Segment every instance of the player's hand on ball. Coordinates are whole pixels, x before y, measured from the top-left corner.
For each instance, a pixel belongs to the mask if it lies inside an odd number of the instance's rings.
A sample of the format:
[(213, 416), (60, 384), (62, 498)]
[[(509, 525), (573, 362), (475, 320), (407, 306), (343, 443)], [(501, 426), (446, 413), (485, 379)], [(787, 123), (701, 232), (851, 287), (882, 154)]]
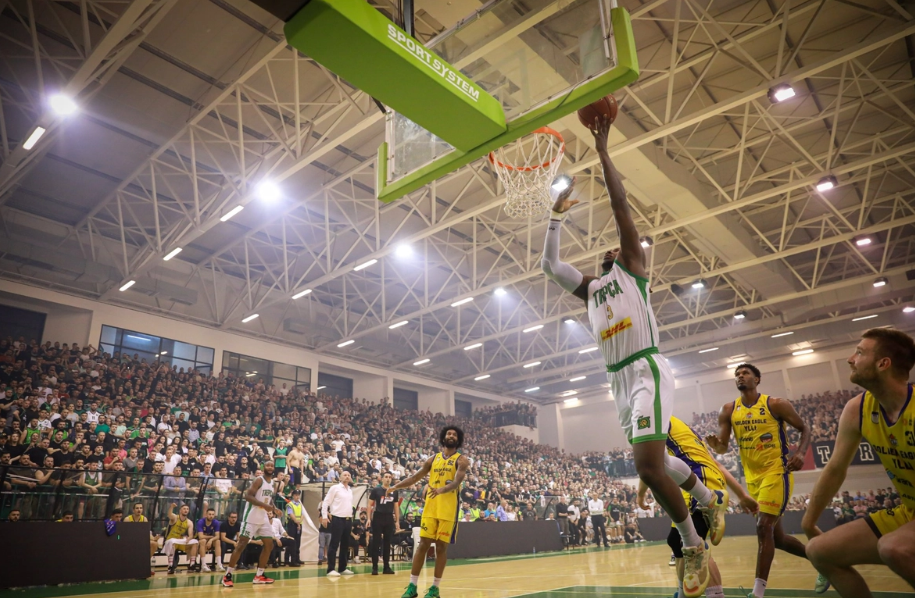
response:
[(595, 139), (597, 149), (606, 148), (608, 143), (609, 130), (612, 123), (610, 119), (605, 116), (601, 115), (595, 118), (594, 124), (591, 127), (591, 131)]
[(560, 193), (557, 198), (552, 207), (552, 210), (559, 213), (564, 213), (569, 210), (573, 206), (579, 203), (579, 200), (575, 199), (568, 199), (574, 189), (574, 178), (569, 186)]

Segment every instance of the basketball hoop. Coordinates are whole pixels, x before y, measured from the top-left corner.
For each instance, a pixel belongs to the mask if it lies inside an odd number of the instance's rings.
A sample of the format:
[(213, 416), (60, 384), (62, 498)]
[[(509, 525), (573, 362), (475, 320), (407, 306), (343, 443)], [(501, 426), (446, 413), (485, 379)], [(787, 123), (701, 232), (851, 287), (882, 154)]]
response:
[(550, 186), (559, 168), (565, 149), (564, 140), (558, 132), (548, 127), (543, 127), (534, 131), (530, 135), (509, 144), (492, 152), (488, 156), (505, 190), (506, 200), (505, 213), (512, 218), (522, 218), (545, 213), (551, 206)]

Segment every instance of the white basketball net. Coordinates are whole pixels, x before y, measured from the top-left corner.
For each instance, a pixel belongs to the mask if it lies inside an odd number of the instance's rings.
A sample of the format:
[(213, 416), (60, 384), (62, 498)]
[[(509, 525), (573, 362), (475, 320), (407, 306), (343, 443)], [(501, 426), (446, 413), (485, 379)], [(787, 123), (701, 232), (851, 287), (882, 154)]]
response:
[(544, 213), (552, 206), (550, 187), (560, 166), (565, 148), (563, 139), (559, 133), (547, 127), (542, 127), (531, 134), (494, 151), (489, 154), (489, 158), (505, 190), (506, 197), (505, 212), (510, 218), (523, 218)]

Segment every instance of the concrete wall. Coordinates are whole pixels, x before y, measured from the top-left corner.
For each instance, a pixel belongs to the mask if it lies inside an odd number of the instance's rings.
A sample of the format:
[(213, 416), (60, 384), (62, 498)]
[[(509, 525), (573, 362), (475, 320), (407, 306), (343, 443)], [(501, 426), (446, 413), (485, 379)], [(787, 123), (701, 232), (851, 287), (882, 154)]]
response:
[(619, 423), (615, 402), (607, 398), (583, 400), (573, 405), (562, 404), (561, 411), (564, 444), (563, 448), (568, 452), (577, 453), (588, 451), (604, 451), (614, 448), (627, 446), (627, 442)]
[(526, 426), (514, 425), (505, 426), (501, 429), (521, 437), (530, 440), (535, 443), (540, 443), (540, 434), (538, 428), (532, 429)]
[(418, 390), (418, 409), (421, 411), (429, 410), (433, 413), (442, 413), (446, 415), (454, 415), (454, 391), (429, 388), (422, 388)]

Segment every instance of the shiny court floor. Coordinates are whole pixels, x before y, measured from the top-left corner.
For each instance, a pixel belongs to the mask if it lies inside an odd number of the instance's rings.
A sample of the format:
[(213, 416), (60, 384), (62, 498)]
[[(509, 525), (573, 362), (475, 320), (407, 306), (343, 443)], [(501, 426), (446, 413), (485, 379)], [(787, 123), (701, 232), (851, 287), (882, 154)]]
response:
[[(566, 552), (454, 561), (449, 563), (441, 588), (443, 598), (592, 598), (598, 596), (618, 598), (660, 598), (673, 596), (675, 584), (673, 568), (668, 566), (670, 551), (664, 543), (651, 543), (606, 549), (596, 548)], [(334, 579), (324, 577), (323, 570), (312, 565), (294, 569), (268, 570), (277, 583), (269, 586), (251, 586), (252, 572), (236, 574), (236, 588), (221, 588), (218, 574), (182, 574), (168, 576), (162, 572), (145, 581), (79, 585), (18, 590), (4, 594), (26, 598), (54, 598), (64, 596), (92, 597), (107, 594), (107, 598), (140, 598), (142, 594), (155, 593), (156, 598), (217, 598), (257, 596), (264, 598), (293, 598), (317, 596), (332, 598), (399, 598), (408, 581), (408, 563), (396, 562), (396, 576), (371, 576), (367, 565), (352, 566), (358, 575)], [(745, 598), (747, 590), (740, 592), (741, 587), (752, 588), (756, 555), (756, 539), (751, 537), (725, 538), (713, 553), (721, 568), (727, 595)], [(766, 598), (814, 598), (815, 571), (806, 561), (777, 551)], [(860, 569), (878, 598), (911, 598), (915, 592), (885, 567), (867, 566)], [(432, 580), (432, 567), (425, 567), (419, 585), (421, 597)], [(824, 596), (838, 596), (831, 591)]]

